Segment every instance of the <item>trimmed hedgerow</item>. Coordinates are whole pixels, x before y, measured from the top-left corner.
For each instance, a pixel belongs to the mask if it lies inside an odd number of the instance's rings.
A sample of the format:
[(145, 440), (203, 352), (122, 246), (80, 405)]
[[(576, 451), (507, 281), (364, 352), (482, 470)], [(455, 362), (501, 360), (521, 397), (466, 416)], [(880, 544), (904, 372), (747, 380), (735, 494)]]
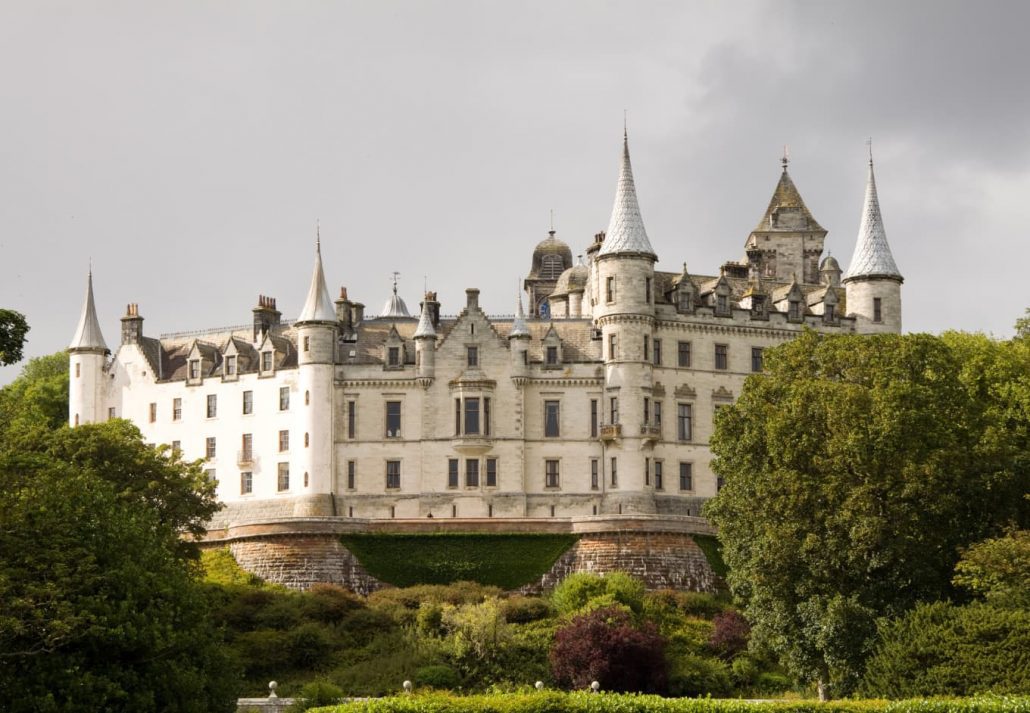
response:
[(538, 580), (578, 538), (573, 535), (521, 534), (434, 534), (420, 535), (358, 534), (341, 536), (341, 541), (371, 575), (384, 582), (401, 587), (423, 584), (448, 584), (460, 581), (472, 581), (505, 589), (514, 589)]
[(691, 537), (703, 552), (709, 564), (714, 572), (720, 577), (725, 578), (728, 573), (729, 569), (722, 557), (722, 547), (716, 536), (708, 535), (692, 534)]
[(961, 699), (924, 699), (897, 701), (873, 700), (844, 700), (821, 703), (813, 700), (752, 702), (741, 700), (697, 698), (664, 698), (657, 696), (626, 694), (561, 693), (545, 691), (536, 693), (487, 695), (461, 697), (444, 694), (412, 695), (352, 702), (316, 710), (322, 713), (622, 713), (1030, 713), (1030, 697), (1013, 697), (991, 696)]

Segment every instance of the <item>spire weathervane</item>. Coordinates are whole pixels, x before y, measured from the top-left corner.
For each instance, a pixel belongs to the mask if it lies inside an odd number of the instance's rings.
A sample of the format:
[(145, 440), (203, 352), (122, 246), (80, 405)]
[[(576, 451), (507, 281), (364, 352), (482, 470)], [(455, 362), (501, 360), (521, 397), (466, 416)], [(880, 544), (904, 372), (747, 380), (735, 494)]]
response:
[(781, 160), (782, 166), (784, 171), (786, 171), (790, 160), (789, 151), (789, 144), (784, 144), (783, 152), (783, 156)]
[(392, 272), (393, 292), (396, 296), (397, 292), (397, 286), (399, 275), (401, 274), (397, 271)]

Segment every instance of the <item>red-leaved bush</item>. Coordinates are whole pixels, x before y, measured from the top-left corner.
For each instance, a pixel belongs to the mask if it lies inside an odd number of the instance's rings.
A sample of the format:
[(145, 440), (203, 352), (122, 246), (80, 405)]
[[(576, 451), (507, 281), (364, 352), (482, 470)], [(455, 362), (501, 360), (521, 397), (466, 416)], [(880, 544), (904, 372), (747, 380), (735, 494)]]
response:
[(750, 626), (744, 616), (737, 611), (730, 609), (716, 615), (713, 620), (714, 629), (709, 639), (709, 646), (717, 653), (725, 657), (729, 658), (746, 649), (750, 633)]
[(550, 655), (552, 673), (556, 682), (566, 688), (580, 689), (588, 687), (595, 679), (605, 691), (664, 693), (667, 686), (667, 673), (665, 657), (665, 641), (650, 622), (635, 627), (626, 611), (616, 607), (606, 607), (573, 618), (571, 622), (557, 631)]

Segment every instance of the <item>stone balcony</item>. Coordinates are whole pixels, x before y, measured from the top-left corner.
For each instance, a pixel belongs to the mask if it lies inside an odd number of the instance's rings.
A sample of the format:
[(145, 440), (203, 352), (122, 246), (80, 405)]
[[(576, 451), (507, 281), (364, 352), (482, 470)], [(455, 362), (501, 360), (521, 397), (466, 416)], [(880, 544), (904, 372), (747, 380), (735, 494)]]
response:
[(488, 435), (462, 435), (452, 438), (452, 447), (457, 451), (464, 454), (475, 455), (483, 454), (491, 450), (494, 444), (493, 437)]
[(605, 442), (610, 442), (615, 441), (621, 438), (622, 434), (621, 424), (615, 423), (617, 424), (601, 424), (599, 431), (599, 439)]
[(640, 425), (640, 433), (645, 445), (653, 445), (661, 439), (661, 427), (650, 423), (645, 423)]

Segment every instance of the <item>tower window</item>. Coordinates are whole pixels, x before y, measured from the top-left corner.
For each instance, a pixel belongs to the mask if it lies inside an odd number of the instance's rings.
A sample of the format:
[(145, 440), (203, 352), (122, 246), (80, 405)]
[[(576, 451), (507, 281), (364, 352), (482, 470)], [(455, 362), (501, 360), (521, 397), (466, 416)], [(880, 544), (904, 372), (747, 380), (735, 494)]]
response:
[(590, 437), (595, 439), (598, 435), (598, 424), (599, 420), (598, 415), (598, 399), (590, 399)]
[(290, 476), (288, 463), (278, 462), (277, 479), (277, 490), (281, 492), (289, 490), (290, 485), (289, 476)]
[(660, 431), (662, 426), (662, 403), (659, 401), (654, 401), (654, 416), (653, 423), (654, 427)]
[(613, 333), (609, 335), (608, 344), (608, 352), (609, 360), (615, 360), (617, 357), (617, 335)]
[(561, 256), (557, 255), (544, 255), (541, 261), (541, 270), (540, 274), (542, 279), (549, 280), (556, 280), (564, 270), (565, 265)]
[(643, 339), (643, 361), (650, 361), (650, 337), (644, 334)]
[(649, 397), (644, 397), (643, 402), (643, 423), (645, 426), (650, 424), (650, 404), (651, 402)]
[(652, 278), (648, 277), (649, 278), (645, 278), (645, 302), (649, 304), (652, 302)]
[(81, 364), (77, 362), (75, 365), (75, 377), (78, 378), (81, 376)]
[(661, 366), (662, 362), (662, 343), (660, 339), (653, 339), (653, 364), (656, 366)]
[(873, 321), (878, 323), (882, 321), (882, 299), (879, 297), (873, 297)]
[(545, 461), (545, 487), (550, 488), (559, 488), (559, 467), (560, 461), (555, 459), (550, 459)]
[(356, 401), (347, 401), (347, 437), (351, 439), (355, 438), (356, 428)]
[(310, 336), (303, 336), (303, 352), (310, 352)]
[(656, 460), (654, 464), (654, 481), (656, 490), (663, 490), (663, 461)]
[(610, 397), (610, 414), (611, 424), (619, 424), (619, 410), (618, 397)]
[(615, 301), (615, 276), (608, 276), (606, 279), (606, 302), (610, 303)]
[(251, 494), (253, 490), (253, 476), (252, 472), (241, 472), (241, 487), (240, 489), (241, 495)]
[(154, 423), (157, 418), (157, 404), (152, 401), (149, 405), (149, 422)]
[(610, 466), (610, 485), (614, 488), (618, 486), (617, 467), (617, 457), (611, 457)]
[(347, 488), (350, 490), (354, 490), (356, 486), (356, 461), (350, 459), (347, 463)]
[(599, 489), (599, 460), (595, 458), (590, 460), (591, 470), (591, 489), (595, 490)]

